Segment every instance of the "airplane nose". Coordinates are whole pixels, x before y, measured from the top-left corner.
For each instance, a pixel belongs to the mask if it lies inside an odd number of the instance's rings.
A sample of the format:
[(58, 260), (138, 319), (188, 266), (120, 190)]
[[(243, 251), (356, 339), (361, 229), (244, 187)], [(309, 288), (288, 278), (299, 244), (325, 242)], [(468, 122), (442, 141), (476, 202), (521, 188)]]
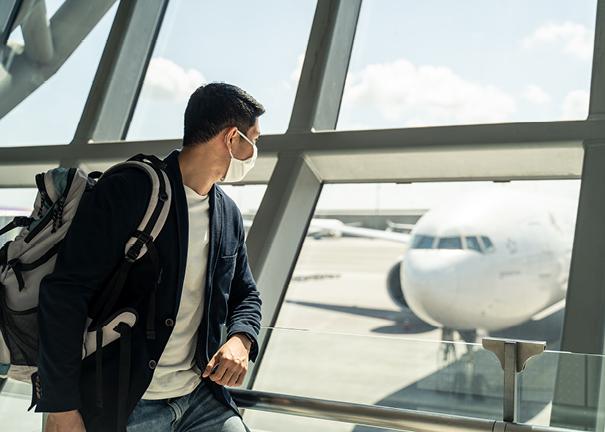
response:
[(434, 325), (447, 325), (448, 318), (456, 307), (459, 291), (459, 266), (464, 259), (463, 252), (456, 250), (441, 250), (437, 251), (429, 250), (415, 250), (409, 252), (404, 260), (402, 271), (402, 286), (406, 300), (412, 311), (423, 320)]

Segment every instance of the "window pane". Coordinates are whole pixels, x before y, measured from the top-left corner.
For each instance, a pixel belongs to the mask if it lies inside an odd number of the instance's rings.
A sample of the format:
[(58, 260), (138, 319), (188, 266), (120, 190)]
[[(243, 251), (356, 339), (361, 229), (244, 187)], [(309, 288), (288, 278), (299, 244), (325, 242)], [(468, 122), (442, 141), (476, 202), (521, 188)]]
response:
[(439, 249), (462, 249), (461, 237), (444, 237), (439, 239), (438, 246)]
[(430, 236), (422, 235), (417, 235), (412, 243), (411, 248), (418, 249), (431, 249), (434, 242), (434, 237)]
[(277, 0), (251, 2), (242, 0), (227, 2), (180, 0), (170, 2), (154, 53), (149, 66), (138, 103), (128, 135), (130, 140), (168, 138), (182, 138), (183, 128), (183, 115), (189, 95), (201, 84), (214, 81), (221, 81), (240, 86), (265, 106), (266, 112), (260, 119), (262, 133), (277, 133), (285, 131), (289, 121), (315, 7), (316, 0), (293, 1), (286, 6)]
[(481, 248), (479, 242), (477, 238), (473, 236), (469, 237), (465, 237), (467, 249), (476, 251), (481, 252)]
[(246, 234), (247, 234), (256, 214), (266, 190), (267, 185), (248, 185), (234, 186), (227, 184), (220, 184), (220, 186), (231, 199), (233, 199), (241, 212), (243, 217)]
[(494, 246), (491, 240), (486, 236), (481, 236), (481, 239), (484, 245), (486, 251), (490, 251), (494, 249)]
[[(117, 8), (118, 2), (116, 2), (54, 74), (4, 116), (0, 120), (0, 146), (15, 146), (65, 144), (72, 140), (90, 89)], [(14, 94), (18, 80), (8, 84), (8, 88), (2, 89), (2, 81), (8, 82), (9, 77), (0, 78), (0, 107), (3, 99), (2, 94), (7, 93)], [(9, 37), (9, 46), (22, 46), (24, 42), (19, 27)], [(47, 0), (47, 13), (49, 20), (58, 8), (63, 5), (63, 0)], [(41, 70), (33, 69), (28, 72), (31, 76), (31, 80), (37, 80)], [(9, 66), (8, 73), (12, 72)]]
[(338, 129), (357, 129), (527, 121), (546, 121), (568, 119), (585, 119), (587, 115), (594, 33), (596, 0), (537, 0), (529, 2), (523, 0), (499, 1), (472, 0), (461, 2), (442, 0), (378, 0), (363, 3), (346, 85)]
[[(445, 339), (476, 341), (475, 329), (484, 329), (493, 337), (547, 341), (548, 350), (559, 348), (580, 184), (580, 180), (514, 181), (507, 183), (474, 181), (398, 184), (325, 184), (309, 227), (313, 228), (316, 218), (338, 220), (363, 230), (364, 237), (353, 237), (333, 232), (318, 238), (306, 236), (275, 324), (280, 335), (272, 334), (255, 386), (263, 390), (412, 409), (418, 409), (419, 397), (425, 409), (470, 416), (501, 415), (501, 405), (494, 402), (492, 392), (501, 381), (498, 362), (491, 353), (476, 362), (475, 376), (464, 375), (473, 354), (463, 347), (455, 348), (440, 342)], [(387, 240), (384, 234), (395, 223), (413, 225), (411, 236), (439, 233), (464, 233), (480, 241), (479, 235), (489, 238), (495, 247), (491, 254), (467, 253), (450, 254), (438, 249), (424, 250), (411, 249), (401, 237)], [(532, 420), (545, 405), (541, 402), (539, 410), (530, 409), (521, 414), (522, 421)], [(483, 397), (468, 405), (474, 388), (478, 388)], [(511, 255), (506, 245), (511, 240), (518, 244), (516, 255)], [(494, 359), (494, 374), (484, 369)], [(520, 309), (518, 298), (528, 299)], [(381, 235), (371, 239), (371, 229)], [(445, 234), (454, 238), (458, 248), (461, 238)], [(464, 393), (465, 397), (453, 397), (450, 390), (455, 394)], [(291, 377), (287, 382), (274, 377)], [(304, 372), (300, 378), (294, 371)]]
[[(12, 221), (15, 216), (21, 215), (28, 216), (31, 214), (37, 191), (37, 189), (33, 188), (15, 189), (0, 189), (0, 229)], [(16, 228), (3, 235), (0, 235), (0, 247), (7, 241), (12, 239), (16, 236), (20, 229), (21, 228)]]
[(10, 379), (9, 378), (0, 392), (0, 417), (3, 431), (25, 432), (26, 431), (42, 431), (42, 413), (27, 410), (31, 402), (31, 398), (32, 388), (31, 384)]

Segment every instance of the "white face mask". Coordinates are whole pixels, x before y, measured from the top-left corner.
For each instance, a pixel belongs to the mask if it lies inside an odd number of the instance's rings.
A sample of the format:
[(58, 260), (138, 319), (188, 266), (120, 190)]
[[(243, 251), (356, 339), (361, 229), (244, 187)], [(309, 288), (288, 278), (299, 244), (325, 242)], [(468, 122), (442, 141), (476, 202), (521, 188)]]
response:
[(230, 149), (231, 158), (229, 166), (225, 175), (221, 180), (225, 182), (234, 182), (241, 181), (252, 168), (254, 165), (257, 155), (257, 148), (255, 144), (244, 134), (241, 131), (237, 130), (241, 137), (245, 139), (253, 148), (253, 155), (249, 158), (245, 160), (240, 160), (234, 157)]

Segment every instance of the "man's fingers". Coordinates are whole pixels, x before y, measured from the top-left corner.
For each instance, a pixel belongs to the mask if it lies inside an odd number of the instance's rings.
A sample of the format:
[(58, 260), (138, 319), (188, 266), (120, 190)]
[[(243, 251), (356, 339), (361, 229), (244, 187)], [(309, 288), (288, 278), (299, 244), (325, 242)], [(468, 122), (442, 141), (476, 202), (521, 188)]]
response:
[(222, 386), (223, 385), (232, 385), (235, 377), (236, 378), (237, 378), (237, 374), (235, 368), (233, 367), (227, 370), (221, 381)]
[(230, 381), (227, 385), (231, 387), (233, 387), (237, 386), (237, 382), (239, 378), (240, 373), (234, 373), (232, 376)]
[(214, 373), (210, 375), (210, 377), (213, 381), (217, 382), (221, 380), (225, 373), (228, 369), (227, 365), (227, 361), (223, 361), (219, 363), (219, 365), (218, 369)]
[(215, 365), (217, 360), (216, 355), (212, 357), (208, 363), (202, 375), (204, 377), (206, 377), (211, 374), (212, 370), (213, 369)]

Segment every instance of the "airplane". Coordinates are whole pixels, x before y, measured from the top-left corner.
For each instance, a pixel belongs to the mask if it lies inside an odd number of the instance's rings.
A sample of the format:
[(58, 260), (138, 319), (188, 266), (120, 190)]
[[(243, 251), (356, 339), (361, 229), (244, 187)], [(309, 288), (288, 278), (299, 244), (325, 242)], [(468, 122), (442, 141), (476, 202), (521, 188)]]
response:
[(409, 233), (353, 227), (336, 220), (313, 218), (310, 224), (310, 233), (329, 232), (337, 236), (346, 235), (393, 241), (407, 245), (407, 249), (390, 268), (386, 280), (388, 294), (394, 303), (404, 310), (409, 310), (425, 323), (442, 328), (442, 340), (452, 340), (454, 331), (458, 333), (465, 342), (475, 343), (478, 332), (484, 334), (496, 332), (529, 322), (541, 320), (564, 307), (570, 265), (577, 206), (572, 201), (538, 196), (529, 193), (500, 189), (485, 195), (470, 194), (457, 197), (456, 202), (432, 208), (422, 215)]
[(481, 198), (474, 194), (461, 197), (455, 204), (430, 210), (420, 218), (412, 231), (409, 247), (399, 262), (392, 267), (387, 278), (388, 291), (393, 301), (401, 307), (407, 307), (424, 322), (444, 328), (444, 334), (449, 330), (456, 330), (466, 342), (475, 342), (477, 330), (489, 333), (518, 325), (531, 320), (538, 320), (563, 308), (567, 289), (577, 208), (572, 202), (553, 198), (542, 198), (532, 194), (501, 189)]

